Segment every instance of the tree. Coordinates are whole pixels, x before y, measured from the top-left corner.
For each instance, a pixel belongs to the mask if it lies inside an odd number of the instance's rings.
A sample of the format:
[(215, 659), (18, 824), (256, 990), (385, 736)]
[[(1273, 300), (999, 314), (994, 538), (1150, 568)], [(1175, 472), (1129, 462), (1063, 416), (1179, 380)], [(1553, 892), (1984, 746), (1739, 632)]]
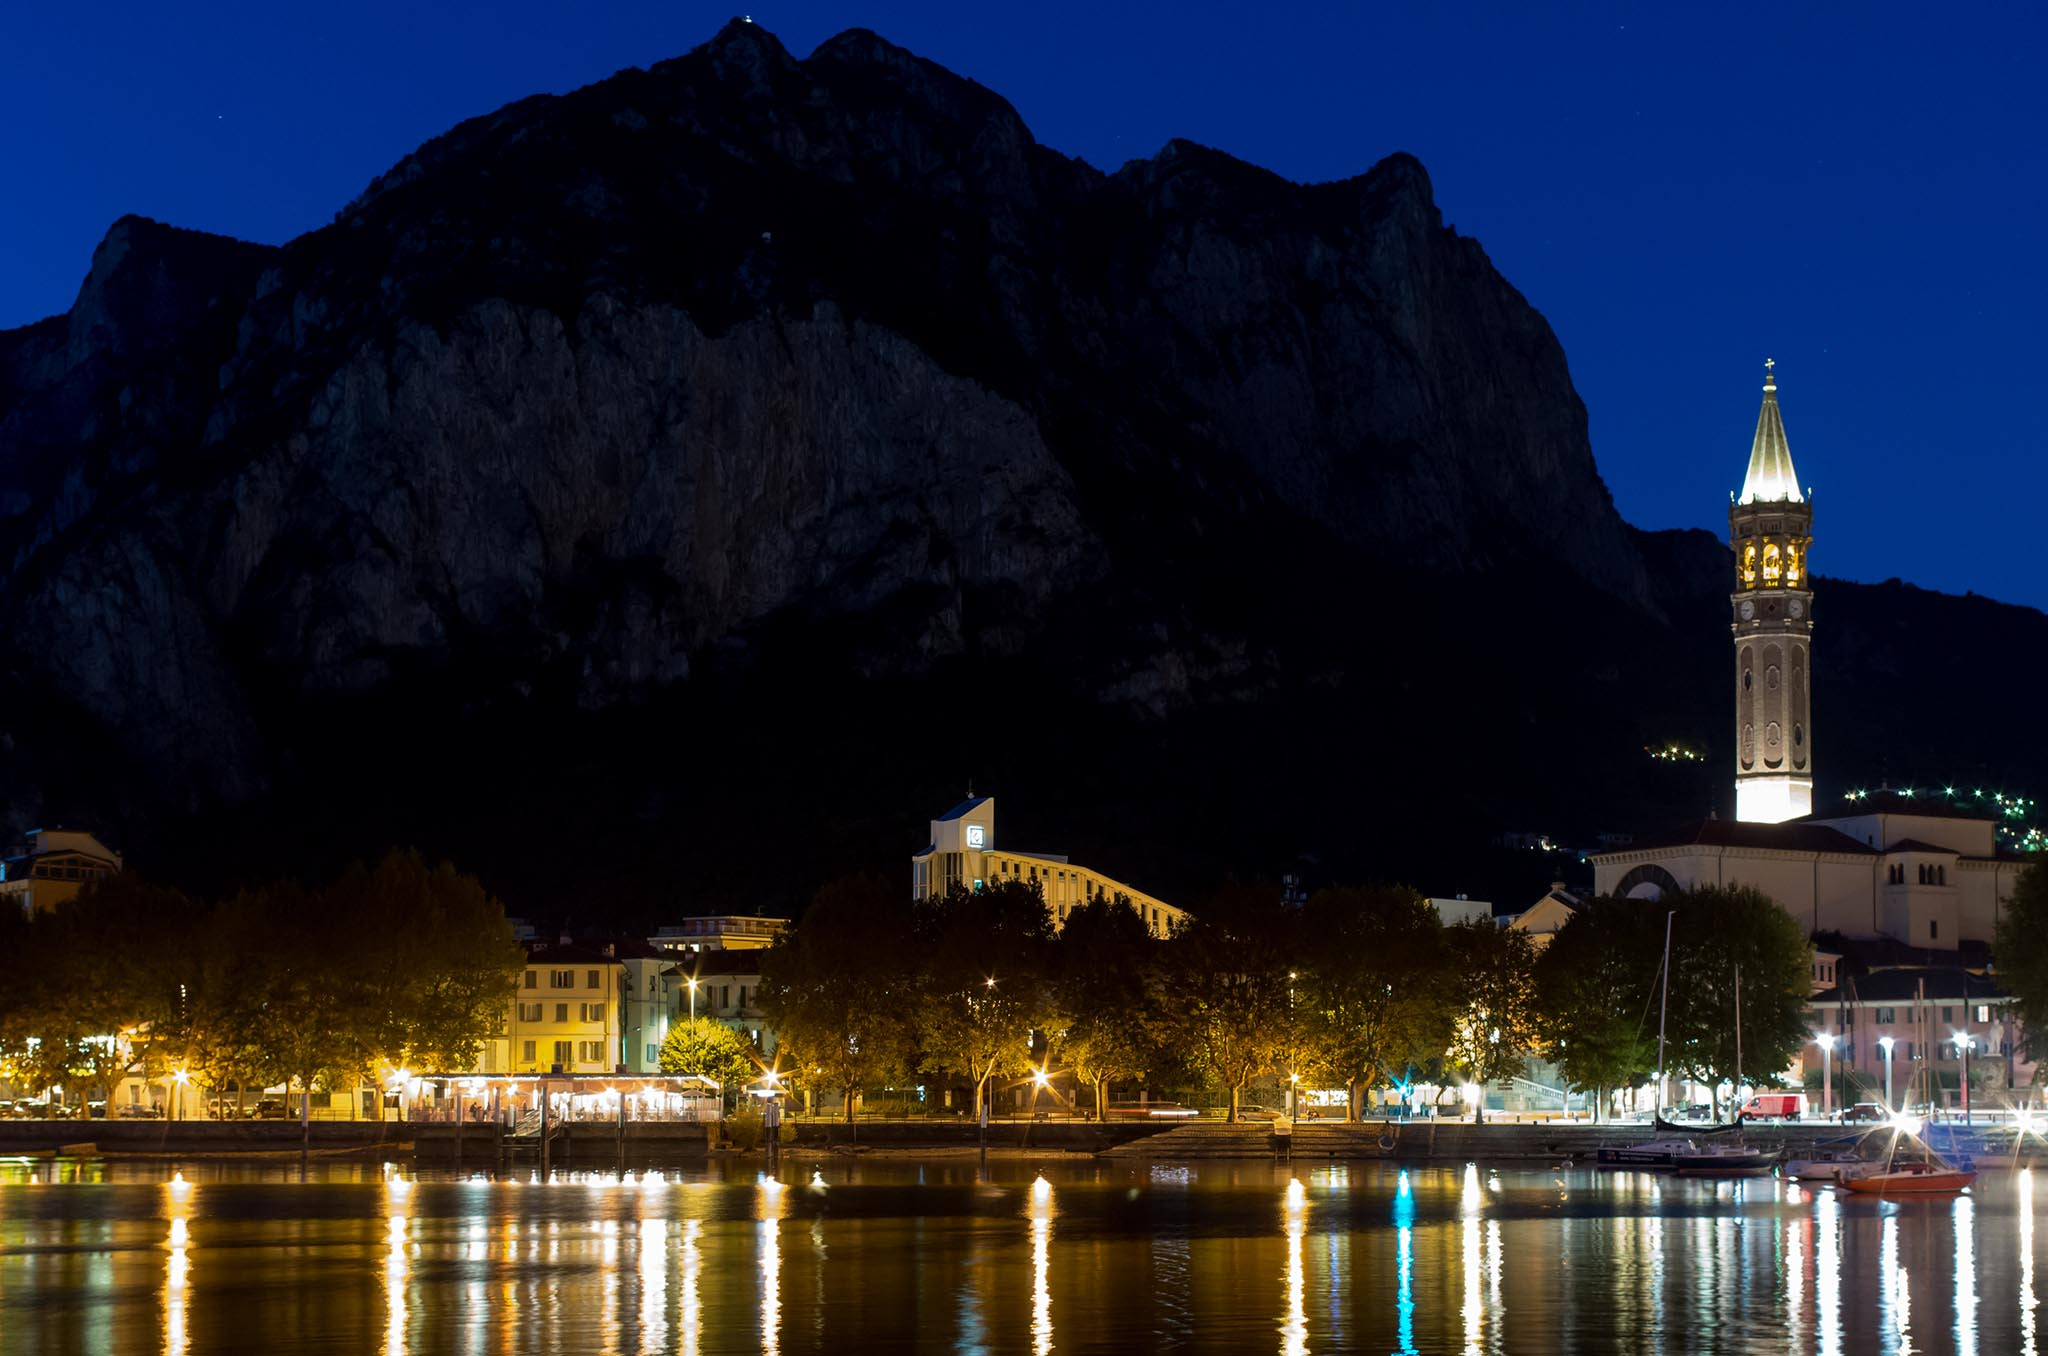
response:
[(710, 1018), (701, 1017), (674, 1024), (660, 1047), (659, 1064), (664, 1074), (699, 1075), (715, 1079), (727, 1091), (741, 1087), (759, 1077), (763, 1069), (752, 1043), (734, 1028)]
[(1543, 1053), (1559, 1067), (1570, 1086), (1595, 1090), (1597, 1106), (1605, 1107), (1607, 1090), (1632, 1083), (1655, 1067), (1655, 1031), (1648, 1021), (1656, 995), (1666, 910), (1635, 899), (1590, 899), (1557, 932), (1534, 965), (1535, 1012)]
[(1360, 1094), (1443, 1053), (1453, 1038), (1459, 1000), (1453, 989), (1448, 940), (1433, 908), (1415, 892), (1403, 889), (1319, 891), (1305, 906), (1302, 928), (1314, 945), (1305, 947), (1295, 986), (1296, 1041), (1301, 1054), (1299, 1073), (1320, 1083), (1341, 1082), (1347, 1089), (1347, 1120), (1360, 1119)]
[(2048, 1058), (2048, 862), (2037, 862), (2020, 873), (2012, 894), (2000, 913), (1994, 936), (1993, 953), (1998, 983), (2014, 995), (2020, 1019), (2022, 1044), (2028, 1061)]
[[(1450, 1055), (1452, 1064), (1469, 1080), (1481, 1085), (1522, 1073), (1536, 1038), (1531, 1003), (1535, 949), (1527, 934), (1483, 920), (1472, 920), (1446, 929), (1463, 1009), (1455, 1023)], [(1472, 1106), (1475, 1124), (1483, 1120), (1483, 1098)]]
[(1152, 985), (1159, 945), (1126, 894), (1110, 899), (1099, 897), (1070, 910), (1058, 939), (1054, 978), (1054, 1029), (1048, 1033), (1057, 1058), (1069, 1065), (1078, 1079), (1094, 1089), (1096, 1118), (1104, 1119), (1112, 1080), (1143, 1076), (1157, 1054)]
[(951, 1070), (972, 1082), (978, 1109), (994, 1077), (1020, 1074), (1033, 1066), (1032, 1033), (1045, 1030), (1054, 1015), (1049, 966), (1053, 932), (1051, 915), (1037, 884), (1011, 880), (970, 889), (957, 885), (943, 896), (921, 902), (913, 911), (922, 959), (919, 1008), (924, 1039), (923, 1066), (932, 1071)]
[[(1676, 910), (1669, 980), (1670, 1012), (1667, 1064), (1717, 1089), (1724, 1080), (1736, 1087), (1743, 1069), (1775, 1072), (1789, 1066), (1809, 1039), (1806, 1015), (1812, 971), (1811, 945), (1793, 917), (1754, 887), (1707, 887), (1665, 895), (1656, 911)], [(1740, 970), (1741, 1066), (1737, 1061), (1736, 968)]]
[(1293, 1041), (1294, 918), (1271, 888), (1232, 885), (1208, 897), (1196, 910), (1193, 920), (1164, 945), (1157, 1005), (1162, 1039), (1228, 1091), (1228, 1119), (1236, 1122), (1243, 1088), (1276, 1066)]
[(856, 1095), (914, 1067), (912, 1008), (917, 992), (911, 961), (914, 951), (910, 906), (901, 888), (869, 875), (835, 882), (821, 889), (797, 925), (765, 953), (758, 1002), (802, 1080), (841, 1093), (848, 1122), (854, 1122)]

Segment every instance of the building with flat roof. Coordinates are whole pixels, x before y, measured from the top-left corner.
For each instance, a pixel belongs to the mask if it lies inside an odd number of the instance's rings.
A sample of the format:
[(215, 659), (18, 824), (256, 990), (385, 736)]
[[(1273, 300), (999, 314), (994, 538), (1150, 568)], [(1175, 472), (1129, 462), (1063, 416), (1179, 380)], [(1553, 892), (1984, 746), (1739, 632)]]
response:
[(785, 918), (757, 915), (715, 915), (683, 918), (678, 924), (659, 927), (655, 935), (647, 939), (652, 946), (671, 954), (682, 954), (710, 949), (734, 950), (770, 947), (788, 931), (791, 923)]
[(1069, 860), (1065, 855), (998, 848), (993, 796), (969, 797), (930, 823), (929, 845), (912, 857), (913, 898), (924, 899), (945, 895), (956, 885), (972, 889), (1003, 880), (1038, 885), (1057, 927), (1062, 927), (1070, 910), (1094, 899), (1127, 897), (1154, 936), (1167, 937), (1186, 917), (1184, 911), (1138, 889)]
[(50, 910), (77, 897), (88, 882), (121, 872), (123, 857), (108, 847), (89, 831), (61, 829), (33, 829), (0, 860), (0, 907), (11, 905), (26, 914)]

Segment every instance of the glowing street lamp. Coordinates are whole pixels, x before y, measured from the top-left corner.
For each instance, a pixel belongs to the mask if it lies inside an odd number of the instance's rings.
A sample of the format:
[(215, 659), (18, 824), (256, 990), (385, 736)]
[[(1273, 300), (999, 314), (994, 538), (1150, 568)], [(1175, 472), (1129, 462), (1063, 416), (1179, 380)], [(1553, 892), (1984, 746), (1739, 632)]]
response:
[(1889, 1035), (1878, 1037), (1877, 1043), (1882, 1051), (1885, 1064), (1885, 1100), (1888, 1113), (1893, 1109), (1893, 1058), (1895, 1038)]
[(689, 994), (689, 1004), (690, 1020), (694, 1024), (695, 1016), (695, 1004), (699, 981), (696, 976), (691, 976), (686, 981)]
[(1820, 1048), (1823, 1058), (1823, 1119), (1831, 1118), (1832, 1112), (1831, 1056), (1836, 1038), (1832, 1032), (1821, 1032), (1814, 1039)]

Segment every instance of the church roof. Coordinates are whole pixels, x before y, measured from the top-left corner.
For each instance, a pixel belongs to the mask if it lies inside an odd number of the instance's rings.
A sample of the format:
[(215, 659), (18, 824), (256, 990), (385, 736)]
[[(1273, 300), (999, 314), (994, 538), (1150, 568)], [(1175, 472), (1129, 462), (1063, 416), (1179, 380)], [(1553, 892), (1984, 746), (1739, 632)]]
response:
[(1649, 836), (1605, 856), (1692, 845), (1870, 856), (1879, 855), (1875, 849), (1829, 826), (1806, 822), (1765, 823), (1715, 819), (1696, 821), (1669, 833)]
[(1777, 402), (1773, 363), (1767, 361), (1763, 399), (1746, 476), (1739, 498), (1741, 504), (1760, 502), (1803, 502)]

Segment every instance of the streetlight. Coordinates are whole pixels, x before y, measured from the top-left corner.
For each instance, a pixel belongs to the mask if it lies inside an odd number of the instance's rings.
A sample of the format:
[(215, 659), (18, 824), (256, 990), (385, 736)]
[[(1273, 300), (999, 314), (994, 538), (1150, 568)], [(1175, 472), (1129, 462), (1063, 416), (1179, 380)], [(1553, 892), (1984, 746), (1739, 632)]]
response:
[(693, 975), (686, 980), (689, 996), (689, 1004), (690, 1019), (693, 1024), (695, 1017), (695, 1004), (697, 991), (699, 984), (697, 977)]
[(1969, 1032), (1957, 1031), (1952, 1034), (1952, 1039), (1961, 1054), (1961, 1087), (1962, 1107), (1966, 1126), (1971, 1125), (1971, 1110), (1969, 1081), (1969, 1060), (1971, 1051), (1974, 1045), (1974, 1038)]
[(1892, 1064), (1895, 1038), (1889, 1035), (1878, 1037), (1877, 1043), (1882, 1049), (1885, 1065), (1885, 1100), (1888, 1113), (1894, 1110), (1893, 1101), (1893, 1081)]
[(1829, 1119), (1832, 1114), (1831, 1053), (1835, 1043), (1835, 1035), (1831, 1032), (1821, 1032), (1814, 1038), (1822, 1051), (1823, 1059), (1823, 1119)]
[(181, 1120), (183, 1089), (189, 1078), (188, 1072), (184, 1067), (174, 1071), (173, 1080), (175, 1086), (172, 1111), (172, 1120)]

